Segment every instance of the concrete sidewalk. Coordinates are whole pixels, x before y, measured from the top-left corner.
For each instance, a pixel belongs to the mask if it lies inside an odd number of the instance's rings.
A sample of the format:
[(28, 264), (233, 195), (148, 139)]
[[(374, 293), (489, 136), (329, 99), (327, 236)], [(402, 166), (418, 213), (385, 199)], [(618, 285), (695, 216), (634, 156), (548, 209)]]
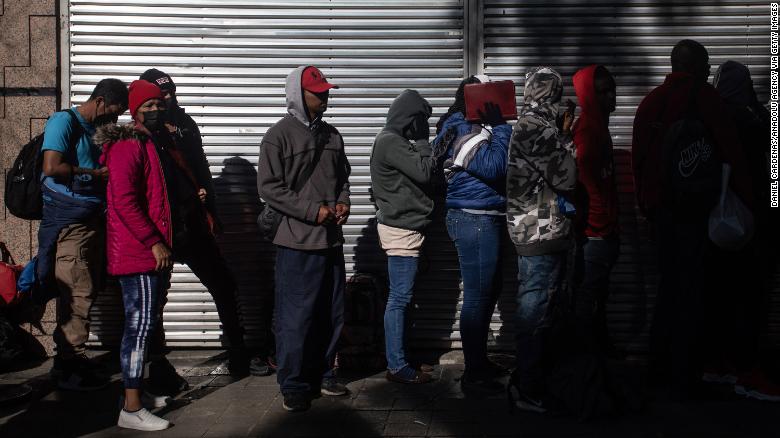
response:
[[(223, 375), (213, 351), (175, 351), (169, 357), (182, 375), (186, 376), (193, 390), (179, 396), (172, 405), (157, 412), (175, 424), (171, 429), (153, 434), (160, 437), (373, 437), (621, 437), (780, 437), (780, 406), (725, 396), (719, 401), (688, 403), (661, 401), (651, 402), (643, 413), (615, 418), (603, 418), (580, 424), (572, 417), (559, 418), (520, 412), (510, 413), (505, 395), (476, 400), (463, 397), (457, 380), (462, 372), (462, 365), (448, 364), (436, 366), (435, 383), (419, 386), (399, 385), (386, 381), (383, 374), (343, 376), (351, 392), (350, 396), (317, 398), (309, 412), (292, 414), (283, 410), (275, 376), (246, 378), (236, 382)], [(153, 436), (149, 433), (117, 429), (118, 397), (122, 386), (116, 373), (110, 388), (92, 393), (75, 393), (56, 390), (46, 376), (51, 365), (48, 361), (39, 366), (23, 371), (0, 375), (0, 384), (30, 383), (35, 391), (26, 402), (0, 407), (0, 437), (122, 437)], [(102, 360), (113, 361), (116, 357), (106, 356)]]

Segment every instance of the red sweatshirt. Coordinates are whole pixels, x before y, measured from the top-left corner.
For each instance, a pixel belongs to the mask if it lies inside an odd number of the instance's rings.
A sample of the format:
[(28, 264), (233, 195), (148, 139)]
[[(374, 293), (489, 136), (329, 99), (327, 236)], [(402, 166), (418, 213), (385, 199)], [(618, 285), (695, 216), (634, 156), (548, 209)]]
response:
[[(633, 131), (632, 160), (636, 195), (640, 208), (645, 215), (652, 218), (661, 201), (661, 151), (664, 132), (670, 124), (680, 119), (688, 104), (690, 91), (694, 83), (693, 75), (678, 72), (667, 75), (665, 82), (645, 97), (638, 108), (634, 121)], [(722, 161), (731, 165), (730, 187), (748, 206), (752, 206), (753, 200), (750, 181), (747, 171), (746, 160), (738, 138), (736, 130), (727, 110), (717, 92), (710, 84), (704, 84), (700, 89), (697, 100), (699, 113), (705, 125), (712, 135), (716, 152)]]
[(581, 108), (581, 114), (573, 129), (579, 180), (587, 193), (587, 221), (584, 232), (587, 237), (605, 237), (619, 234), (618, 215), (618, 198), (614, 172), (613, 153), (613, 146), (608, 126), (607, 115), (603, 115), (596, 101), (594, 81), (594, 77), (597, 65), (592, 65), (579, 70), (573, 77), (574, 88)]

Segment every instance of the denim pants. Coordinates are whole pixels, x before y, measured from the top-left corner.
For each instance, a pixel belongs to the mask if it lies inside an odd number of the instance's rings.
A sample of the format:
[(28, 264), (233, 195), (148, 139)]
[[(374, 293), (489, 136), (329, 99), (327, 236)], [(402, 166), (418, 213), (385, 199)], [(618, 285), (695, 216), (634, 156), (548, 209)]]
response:
[(157, 328), (157, 317), (158, 301), (167, 283), (167, 272), (151, 272), (140, 274), (120, 276), (119, 280), (121, 287), (125, 313), (124, 331), (121, 343), (120, 359), (125, 389), (139, 389), (142, 383), (144, 367), (144, 360), (148, 347), (147, 340)]
[(345, 265), (342, 246), (313, 252), (277, 246), (275, 272), (275, 329), (278, 365), (277, 378), (282, 394), (318, 391), (323, 378), (333, 377), (336, 348), (344, 323), (344, 311)]
[(584, 335), (596, 350), (601, 350), (609, 346), (609, 339), (606, 315), (606, 304), (609, 294), (609, 285), (610, 275), (619, 255), (620, 241), (618, 237), (608, 237), (598, 239), (590, 238), (578, 245), (577, 252), (576, 273), (577, 290), (575, 298), (575, 310), (579, 325), (583, 329), (587, 331)]
[(487, 337), (493, 312), (502, 287), (502, 272), (500, 263), (501, 237), (506, 229), (505, 216), (473, 214), (456, 209), (449, 209), (446, 218), (448, 232), (457, 249), (463, 285), (463, 301), (460, 318), (460, 330), (464, 355), (465, 371), (470, 374), (479, 375), (487, 370)]
[(410, 256), (388, 256), (389, 292), (388, 300), (384, 315), (385, 343), (388, 370), (394, 374), (409, 364), (406, 359), (404, 349), (404, 336), (406, 308), (411, 301), (418, 264), (418, 258)]
[(515, 376), (519, 385), (527, 391), (534, 393), (541, 389), (545, 375), (543, 363), (548, 349), (546, 338), (553, 323), (555, 307), (566, 286), (567, 251), (535, 256), (518, 256), (518, 286), (516, 318), (516, 365)]

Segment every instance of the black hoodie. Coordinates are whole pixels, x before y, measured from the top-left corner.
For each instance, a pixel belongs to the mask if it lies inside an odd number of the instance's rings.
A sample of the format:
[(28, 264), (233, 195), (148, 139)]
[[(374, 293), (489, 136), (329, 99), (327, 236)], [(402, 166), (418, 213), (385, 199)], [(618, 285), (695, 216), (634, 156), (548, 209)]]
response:
[(404, 90), (394, 101), (389, 110), (385, 127), (377, 136), (374, 143), (370, 163), (372, 189), (378, 210), (377, 219), (379, 223), (393, 227), (420, 231), (430, 223), (430, 214), (433, 210), (434, 204), (428, 192), (434, 165), (428, 140), (429, 129), (427, 120), (432, 114), (431, 106), (416, 90)]

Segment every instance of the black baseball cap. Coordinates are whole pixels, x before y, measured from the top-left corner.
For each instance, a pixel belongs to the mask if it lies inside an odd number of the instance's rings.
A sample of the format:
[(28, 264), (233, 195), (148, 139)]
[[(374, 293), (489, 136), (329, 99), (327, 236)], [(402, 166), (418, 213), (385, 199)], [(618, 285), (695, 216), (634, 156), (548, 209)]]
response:
[(174, 82), (171, 77), (167, 74), (157, 69), (153, 68), (147, 70), (141, 75), (139, 79), (147, 81), (152, 83), (156, 85), (163, 91), (176, 91), (176, 86)]

